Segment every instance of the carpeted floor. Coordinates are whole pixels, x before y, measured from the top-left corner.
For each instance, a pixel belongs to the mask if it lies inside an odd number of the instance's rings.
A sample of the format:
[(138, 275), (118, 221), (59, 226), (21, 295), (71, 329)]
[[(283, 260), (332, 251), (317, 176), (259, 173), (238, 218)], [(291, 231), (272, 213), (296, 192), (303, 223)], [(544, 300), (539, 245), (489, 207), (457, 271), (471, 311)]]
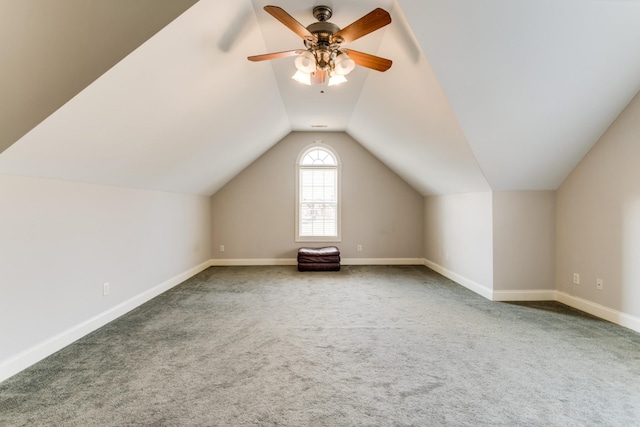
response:
[(489, 302), (424, 267), (348, 266), (334, 273), (298, 273), (294, 267), (213, 267), (30, 368), (0, 384), (0, 425), (8, 426), (426, 426), (640, 426), (640, 334), (594, 318), (555, 302), (514, 304)]

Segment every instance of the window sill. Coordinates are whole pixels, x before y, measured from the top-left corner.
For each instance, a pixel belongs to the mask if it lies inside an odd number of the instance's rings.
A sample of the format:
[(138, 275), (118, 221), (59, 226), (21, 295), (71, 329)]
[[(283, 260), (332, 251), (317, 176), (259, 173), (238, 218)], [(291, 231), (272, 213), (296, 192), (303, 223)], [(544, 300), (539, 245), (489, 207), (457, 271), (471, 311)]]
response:
[(295, 242), (298, 243), (339, 243), (341, 242), (341, 238), (339, 237), (296, 237)]

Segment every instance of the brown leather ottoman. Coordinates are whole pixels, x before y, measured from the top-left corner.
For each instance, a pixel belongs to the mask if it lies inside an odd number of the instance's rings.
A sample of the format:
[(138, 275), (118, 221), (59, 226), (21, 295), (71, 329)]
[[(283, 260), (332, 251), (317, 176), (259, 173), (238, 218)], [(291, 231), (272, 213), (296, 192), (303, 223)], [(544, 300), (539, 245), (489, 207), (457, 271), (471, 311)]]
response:
[(298, 271), (340, 271), (340, 252), (338, 248), (334, 246), (328, 246), (330, 247), (314, 248), (299, 247), (297, 261), (298, 259)]

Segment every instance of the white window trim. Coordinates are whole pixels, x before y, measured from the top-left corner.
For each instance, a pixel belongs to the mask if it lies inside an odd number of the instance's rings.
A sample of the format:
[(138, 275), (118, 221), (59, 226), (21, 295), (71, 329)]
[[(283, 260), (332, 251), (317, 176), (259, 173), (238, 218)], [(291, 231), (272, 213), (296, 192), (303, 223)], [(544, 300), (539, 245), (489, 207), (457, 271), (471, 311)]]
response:
[[(315, 143), (307, 146), (300, 152), (296, 161), (295, 173), (296, 177), (295, 184), (295, 242), (304, 242), (308, 243), (319, 242), (334, 243), (341, 242), (341, 232), (342, 226), (341, 213), (342, 205), (341, 200), (342, 190), (341, 186), (342, 172), (342, 164), (337, 153), (332, 147), (320, 142)], [(334, 157), (337, 163), (335, 167), (337, 171), (337, 225), (336, 223), (337, 236), (299, 236), (300, 195), (300, 176), (301, 162), (305, 155), (310, 151), (317, 148), (321, 148), (331, 153)]]

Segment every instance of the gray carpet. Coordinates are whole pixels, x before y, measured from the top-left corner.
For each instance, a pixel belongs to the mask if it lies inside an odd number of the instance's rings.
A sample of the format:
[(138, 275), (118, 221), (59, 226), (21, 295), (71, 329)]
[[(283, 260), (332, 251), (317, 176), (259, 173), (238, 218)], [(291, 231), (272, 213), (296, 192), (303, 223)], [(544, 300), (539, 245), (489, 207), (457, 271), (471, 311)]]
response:
[(640, 426), (640, 335), (554, 302), (513, 304), (489, 302), (424, 267), (351, 266), (334, 273), (298, 273), (294, 267), (213, 267), (30, 368), (0, 384), (0, 426), (172, 426), (185, 425), (214, 426)]

